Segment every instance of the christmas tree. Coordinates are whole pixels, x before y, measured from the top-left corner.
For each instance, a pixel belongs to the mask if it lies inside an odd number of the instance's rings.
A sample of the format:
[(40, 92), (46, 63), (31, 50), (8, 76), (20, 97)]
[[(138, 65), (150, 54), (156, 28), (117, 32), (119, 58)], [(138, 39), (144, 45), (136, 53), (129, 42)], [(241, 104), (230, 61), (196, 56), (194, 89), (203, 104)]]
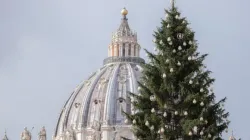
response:
[(149, 59), (149, 63), (143, 64), (142, 79), (139, 81), (138, 94), (130, 93), (130, 97), (133, 109), (131, 115), (125, 112), (127, 119), (132, 125), (132, 129), (137, 139), (144, 140), (157, 140), (161, 139), (168, 140), (196, 140), (200, 139), (204, 140), (208, 140), (212, 139), (221, 140), (222, 133), (227, 130), (229, 122), (227, 119), (229, 113), (224, 110), (224, 103), (226, 98), (216, 101), (212, 86), (214, 79), (210, 77), (211, 71), (207, 70), (207, 69), (203, 62), (207, 54), (200, 54), (197, 50), (198, 47), (197, 42), (194, 38), (194, 33), (188, 26), (189, 24), (186, 19), (181, 17), (180, 13), (172, 1), (172, 6), (166, 11), (166, 18), (162, 20), (161, 25), (154, 34), (155, 52), (152, 53), (146, 50), (145, 50)]

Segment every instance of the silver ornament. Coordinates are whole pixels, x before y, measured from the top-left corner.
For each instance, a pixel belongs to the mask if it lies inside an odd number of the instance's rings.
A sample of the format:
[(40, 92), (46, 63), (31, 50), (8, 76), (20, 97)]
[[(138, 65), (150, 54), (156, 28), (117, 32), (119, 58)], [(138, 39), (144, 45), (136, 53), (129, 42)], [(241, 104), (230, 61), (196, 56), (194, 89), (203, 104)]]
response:
[(180, 46), (179, 45), (178, 50), (182, 50), (182, 47)]
[(170, 68), (170, 71), (171, 73), (175, 71), (174, 70), (173, 68)]

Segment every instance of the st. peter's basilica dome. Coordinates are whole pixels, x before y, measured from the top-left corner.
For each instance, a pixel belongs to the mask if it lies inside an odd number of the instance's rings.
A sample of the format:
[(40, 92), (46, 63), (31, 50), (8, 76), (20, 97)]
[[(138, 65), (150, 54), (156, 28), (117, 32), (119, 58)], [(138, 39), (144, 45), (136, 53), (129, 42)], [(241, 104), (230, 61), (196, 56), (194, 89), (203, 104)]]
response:
[(120, 25), (116, 32), (112, 36), (112, 40), (108, 48), (108, 58), (104, 59), (104, 65), (94, 73), (86, 80), (77, 86), (65, 104), (60, 114), (53, 138), (55, 140), (119, 140), (122, 138), (133, 139), (133, 135), (130, 129), (131, 125), (127, 122), (125, 117), (122, 112), (122, 109), (128, 113), (131, 113), (133, 109), (128, 98), (128, 92), (137, 93), (137, 82), (140, 78), (141, 70), (140, 63), (144, 63), (144, 60), (139, 56), (141, 48), (137, 41), (137, 34), (131, 31), (126, 17), (129, 12), (124, 8), (121, 13), (123, 17)]

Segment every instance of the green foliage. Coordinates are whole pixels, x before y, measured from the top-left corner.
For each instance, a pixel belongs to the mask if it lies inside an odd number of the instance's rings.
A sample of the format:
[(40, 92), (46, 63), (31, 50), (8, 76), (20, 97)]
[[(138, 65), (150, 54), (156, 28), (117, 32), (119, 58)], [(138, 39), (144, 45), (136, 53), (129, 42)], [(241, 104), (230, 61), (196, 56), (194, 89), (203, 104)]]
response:
[(173, 7), (166, 11), (167, 19), (163, 19), (161, 27), (154, 32), (156, 52), (154, 53), (145, 50), (148, 55), (150, 62), (146, 64), (142, 64), (143, 70), (143, 75), (141, 81), (139, 81), (139, 94), (130, 93), (130, 98), (135, 110), (135, 112), (131, 114), (125, 113), (128, 119), (133, 126), (133, 131), (136, 137), (141, 140), (157, 140), (161, 139), (170, 140), (175, 140), (179, 138), (186, 140), (202, 139), (204, 140), (215, 139), (220, 140), (222, 132), (228, 127), (229, 122), (227, 118), (229, 114), (222, 108), (226, 98), (216, 102), (214, 93), (211, 87), (215, 79), (210, 78), (211, 71), (207, 70), (203, 62), (207, 55), (207, 54), (202, 55), (196, 51), (198, 46), (194, 36), (194, 32), (188, 27), (188, 23), (185, 18), (181, 18), (177, 8), (173, 6)]

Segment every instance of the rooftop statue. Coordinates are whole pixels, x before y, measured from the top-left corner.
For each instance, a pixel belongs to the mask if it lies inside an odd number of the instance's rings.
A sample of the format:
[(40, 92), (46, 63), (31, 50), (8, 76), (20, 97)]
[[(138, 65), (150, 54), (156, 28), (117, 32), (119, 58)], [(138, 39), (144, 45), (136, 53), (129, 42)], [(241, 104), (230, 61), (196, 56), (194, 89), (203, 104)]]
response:
[(21, 140), (31, 140), (31, 134), (27, 129), (27, 127), (25, 127), (23, 132), (21, 134)]
[(39, 139), (37, 140), (46, 140), (46, 131), (44, 125), (39, 133)]

